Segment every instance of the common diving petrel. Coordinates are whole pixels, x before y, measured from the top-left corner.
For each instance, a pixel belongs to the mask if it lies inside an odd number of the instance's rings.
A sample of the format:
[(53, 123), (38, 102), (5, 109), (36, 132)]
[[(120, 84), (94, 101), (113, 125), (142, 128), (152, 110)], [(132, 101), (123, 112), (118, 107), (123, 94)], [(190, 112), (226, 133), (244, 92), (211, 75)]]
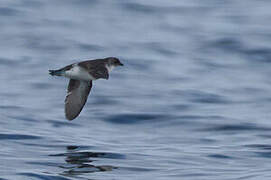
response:
[(87, 100), (90, 91), (92, 87), (92, 81), (99, 79), (109, 79), (109, 74), (113, 69), (114, 67), (119, 66), (123, 66), (119, 59), (114, 57), (107, 57), (109, 58), (90, 60), (84, 61), (66, 66), (63, 68), (56, 70), (49, 70), (49, 74), (53, 76), (63, 76), (70, 79), (68, 87), (67, 94), (65, 100), (65, 115), (68, 120), (72, 120), (76, 118), (80, 113), (84, 106)]

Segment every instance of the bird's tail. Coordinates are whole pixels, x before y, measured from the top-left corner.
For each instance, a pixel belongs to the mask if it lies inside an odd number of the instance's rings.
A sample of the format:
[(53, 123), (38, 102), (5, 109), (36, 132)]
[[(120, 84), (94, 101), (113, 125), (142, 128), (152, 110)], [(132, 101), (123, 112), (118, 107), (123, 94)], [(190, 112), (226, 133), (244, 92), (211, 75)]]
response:
[(63, 70), (49, 70), (49, 74), (53, 76), (62, 76), (63, 74)]

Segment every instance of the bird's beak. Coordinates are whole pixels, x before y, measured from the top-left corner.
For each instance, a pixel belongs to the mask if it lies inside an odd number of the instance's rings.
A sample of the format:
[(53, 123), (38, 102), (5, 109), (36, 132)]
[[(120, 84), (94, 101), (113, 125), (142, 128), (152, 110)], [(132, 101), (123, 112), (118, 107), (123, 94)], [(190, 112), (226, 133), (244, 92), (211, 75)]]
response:
[(123, 66), (125, 66), (121, 63), (118, 65)]

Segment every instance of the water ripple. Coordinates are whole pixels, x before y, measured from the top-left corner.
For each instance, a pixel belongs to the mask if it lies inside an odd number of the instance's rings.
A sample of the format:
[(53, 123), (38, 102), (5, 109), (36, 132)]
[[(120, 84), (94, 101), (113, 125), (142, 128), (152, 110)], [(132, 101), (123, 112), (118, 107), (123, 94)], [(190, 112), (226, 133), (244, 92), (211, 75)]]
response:
[(6, 109), (6, 110), (10, 109), (11, 111), (11, 109), (16, 110), (14, 109), (18, 110), (23, 108), (21, 106), (9, 105), (0, 105), (0, 109)]
[(84, 152), (77, 151), (81, 148), (78, 146), (67, 146), (67, 153), (53, 154), (48, 156), (61, 157), (65, 157), (65, 160), (66, 164), (60, 164), (59, 167), (65, 170), (60, 174), (69, 175), (76, 175), (80, 174), (97, 172), (102, 171), (113, 171), (111, 170), (118, 168), (110, 165), (96, 165), (90, 164), (95, 160), (96, 160), (100, 158), (119, 159), (125, 159), (125, 156), (121, 154), (105, 152), (98, 152), (82, 151)]
[(263, 150), (271, 150), (271, 145), (263, 144), (251, 144), (249, 145), (245, 145), (245, 147), (254, 148), (260, 149)]
[(51, 179), (58, 180), (70, 180), (70, 178), (62, 177), (60, 176), (48, 175), (44, 173), (16, 173), (19, 175), (25, 176), (31, 178), (29, 179), (35, 178), (43, 180), (53, 180)]
[(213, 49), (221, 50), (224, 52), (236, 53), (244, 57), (245, 57), (246, 60), (250, 60), (252, 62), (259, 62), (270, 63), (271, 61), (271, 49), (269, 48), (248, 47), (242, 42), (235, 38), (224, 38), (206, 43), (208, 46), (207, 50), (215, 50)]
[(270, 131), (271, 129), (271, 128), (267, 127), (261, 127), (254, 124), (244, 123), (242, 124), (236, 124), (224, 125), (220, 125), (214, 126), (204, 129), (204, 131), (234, 131), (238, 132), (243, 131)]
[(138, 12), (145, 14), (149, 14), (152, 13), (157, 12), (156, 8), (154, 6), (141, 4), (132, 2), (125, 2), (127, 3), (122, 3), (122, 7), (127, 10), (129, 11), (133, 11)]
[(119, 114), (117, 115), (113, 115), (109, 117), (105, 118), (105, 120), (112, 123), (123, 124), (144, 123), (142, 122), (156, 121), (165, 117), (165, 115), (159, 114)]
[(18, 134), (0, 134), (0, 139), (3, 140), (28, 140), (33, 139), (33, 140), (37, 139), (41, 139), (41, 137), (32, 135)]
[(16, 9), (12, 8), (4, 7), (0, 7), (0, 17), (3, 16), (17, 16), (22, 14), (22, 12)]
[(244, 147), (251, 148), (254, 150), (252, 152), (258, 156), (259, 157), (267, 158), (271, 158), (271, 146), (267, 144), (251, 144), (247, 145), (244, 145)]
[(155, 42), (151, 42), (149, 43), (145, 43), (144, 46), (145, 47), (149, 49), (151, 49), (158, 53), (162, 55), (165, 55), (166, 57), (171, 56), (175, 56), (179, 53), (175, 51), (174, 50), (169, 48), (169, 47), (163, 45), (163, 44)]
[(220, 154), (211, 154), (207, 156), (209, 157), (219, 159), (231, 159), (232, 157), (226, 155)]
[(245, 56), (249, 59), (254, 62), (256, 61), (257, 62), (261, 62), (270, 63), (271, 61), (271, 49), (263, 48), (259, 49), (253, 48), (255, 49), (246, 49), (243, 51)]
[(39, 51), (48, 53), (49, 52), (58, 52), (63, 51), (67, 49), (67, 44), (60, 43), (56, 41), (57, 40), (50, 36), (43, 37), (32, 34), (25, 34), (21, 37), (25, 39), (24, 44), (27, 48), (35, 50), (39, 50)]
[(216, 48), (220, 49), (224, 51), (233, 52), (240, 52), (243, 46), (241, 42), (237, 39), (233, 38), (221, 38), (223, 39), (218, 39), (212, 42), (206, 43), (212, 48)]
[(79, 5), (80, 6), (91, 7), (99, 3), (101, 1), (95, 0), (68, 0), (68, 2), (69, 2), (73, 5), (71, 6)]
[(66, 156), (68, 159), (65, 161), (80, 161), (87, 158), (101, 158), (118, 159), (123, 159), (126, 157), (123, 155), (115, 153), (101, 152), (73, 152), (69, 153), (69, 152), (67, 153), (53, 154), (49, 156)]
[(54, 120), (47, 120), (48, 123), (52, 125), (52, 126), (57, 128), (66, 126), (71, 127), (71, 126), (75, 127), (79, 127), (80, 125), (73, 123), (60, 121)]
[(79, 43), (78, 46), (81, 50), (86, 51), (93, 51), (98, 52), (96, 51), (101, 51), (105, 50), (105, 48), (101, 46), (93, 44), (85, 43)]
[(210, 93), (202, 91), (194, 90), (188, 90), (186, 91), (176, 91), (172, 92), (175, 93), (177, 95), (182, 96), (192, 102), (199, 103), (216, 104), (227, 104), (231, 102), (229, 99), (224, 96), (218, 94)]

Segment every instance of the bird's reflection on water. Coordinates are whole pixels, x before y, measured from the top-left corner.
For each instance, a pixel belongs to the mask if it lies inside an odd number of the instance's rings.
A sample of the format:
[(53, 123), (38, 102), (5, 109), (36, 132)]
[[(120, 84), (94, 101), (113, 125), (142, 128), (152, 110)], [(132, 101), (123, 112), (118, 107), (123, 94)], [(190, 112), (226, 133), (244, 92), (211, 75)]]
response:
[(112, 159), (125, 157), (123, 155), (112, 153), (102, 152), (98, 152), (80, 151), (80, 147), (78, 146), (67, 146), (66, 149), (67, 153), (54, 154), (49, 156), (61, 156), (65, 157), (65, 161), (66, 163), (59, 166), (60, 168), (65, 169), (61, 174), (66, 175), (77, 175), (85, 173), (89, 173), (105, 171), (113, 171), (111, 170), (118, 168), (113, 166), (107, 165), (96, 165), (90, 164), (99, 159), (96, 158), (112, 158)]

